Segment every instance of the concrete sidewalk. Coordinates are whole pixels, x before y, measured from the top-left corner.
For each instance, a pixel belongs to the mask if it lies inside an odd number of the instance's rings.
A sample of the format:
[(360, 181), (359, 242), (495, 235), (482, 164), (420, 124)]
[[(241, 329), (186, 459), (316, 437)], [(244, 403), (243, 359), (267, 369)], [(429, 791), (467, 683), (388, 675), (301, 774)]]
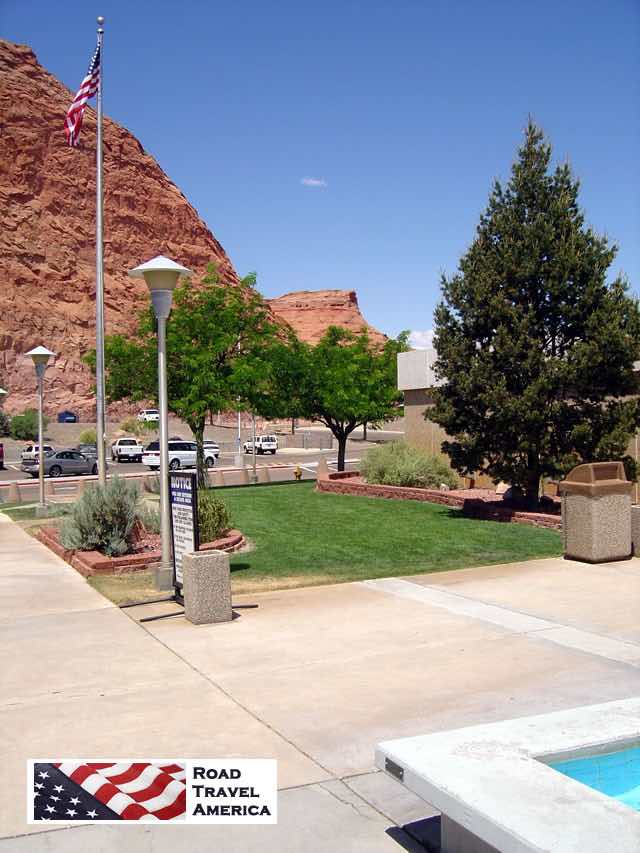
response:
[[(0, 751), (3, 757), (0, 779), (0, 851), (140, 850), (205, 850), (214, 838), (217, 850), (241, 851), (270, 837), (273, 850), (396, 851), (402, 849), (386, 832), (395, 822), (279, 733), (156, 638), (96, 592), (74, 570), (0, 513), (0, 598), (4, 603), (0, 624), (0, 646), (3, 662), (0, 701)], [(156, 755), (191, 757), (274, 757), (279, 760), (280, 820), (278, 827), (183, 827), (178, 831), (131, 827), (77, 826), (42, 833), (41, 827), (26, 825), (26, 759), (41, 757), (151, 757)], [(381, 790), (392, 789), (388, 806), (402, 817), (422, 816), (430, 810), (390, 780), (380, 778)], [(411, 840), (400, 832), (409, 850)], [(220, 625), (220, 633), (233, 628)]]
[[(224, 625), (195, 627), (181, 617), (140, 625), (133, 619), (176, 607), (165, 603), (121, 612), (89, 587), (76, 572), (0, 514), (0, 592), (5, 605), (0, 622), (4, 662), (0, 714), (5, 759), (1, 783), (0, 851), (170, 851), (276, 851), (280, 853), (420, 850), (401, 827), (433, 814), (433, 809), (374, 768), (374, 747), (379, 741), (632, 696), (640, 694), (640, 637), (633, 617), (640, 612), (640, 560), (595, 567), (556, 559), (361, 583), (271, 592), (239, 598), (234, 603), (258, 602), (258, 610), (240, 610), (241, 618)], [(281, 818), (278, 827), (79, 827), (41, 832), (25, 823), (25, 759), (32, 757), (157, 757), (278, 757)]]

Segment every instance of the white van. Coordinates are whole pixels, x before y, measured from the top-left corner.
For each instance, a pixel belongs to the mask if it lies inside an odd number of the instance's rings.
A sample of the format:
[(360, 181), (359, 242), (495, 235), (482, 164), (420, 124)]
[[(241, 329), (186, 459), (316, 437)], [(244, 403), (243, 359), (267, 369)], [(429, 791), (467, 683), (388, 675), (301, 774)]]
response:
[[(275, 455), (278, 448), (278, 443), (276, 435), (262, 435), (260, 436), (256, 436), (256, 454), (260, 455), (266, 453), (271, 453)], [(252, 439), (244, 442), (243, 448), (245, 454), (253, 454), (253, 446)]]
[[(197, 445), (194, 441), (171, 440), (168, 443), (168, 462), (170, 470), (177, 470), (183, 468), (195, 468), (197, 460)], [(153, 441), (145, 448), (141, 462), (152, 470), (159, 470), (160, 464), (160, 456), (159, 441)], [(212, 468), (215, 464), (216, 456), (212, 449), (204, 447), (204, 460), (207, 468)]]

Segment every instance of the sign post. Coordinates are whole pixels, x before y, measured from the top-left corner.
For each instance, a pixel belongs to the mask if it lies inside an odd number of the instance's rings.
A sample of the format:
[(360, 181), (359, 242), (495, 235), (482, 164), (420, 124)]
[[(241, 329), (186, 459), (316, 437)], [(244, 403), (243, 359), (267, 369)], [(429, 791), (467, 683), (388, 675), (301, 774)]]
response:
[(171, 515), (171, 522), (173, 545), (173, 581), (176, 599), (179, 603), (183, 603), (182, 588), (183, 584), (182, 569), (182, 561), (185, 554), (199, 551), (198, 511), (197, 496), (197, 474), (190, 472), (169, 472), (169, 500)]

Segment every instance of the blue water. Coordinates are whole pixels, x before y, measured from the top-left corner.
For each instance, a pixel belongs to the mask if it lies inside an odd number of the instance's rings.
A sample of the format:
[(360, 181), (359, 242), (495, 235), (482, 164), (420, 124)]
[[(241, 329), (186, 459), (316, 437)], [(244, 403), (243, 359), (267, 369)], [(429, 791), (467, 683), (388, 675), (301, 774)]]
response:
[(618, 800), (636, 810), (640, 811), (640, 745), (622, 751), (557, 762), (549, 765), (554, 769), (575, 780)]

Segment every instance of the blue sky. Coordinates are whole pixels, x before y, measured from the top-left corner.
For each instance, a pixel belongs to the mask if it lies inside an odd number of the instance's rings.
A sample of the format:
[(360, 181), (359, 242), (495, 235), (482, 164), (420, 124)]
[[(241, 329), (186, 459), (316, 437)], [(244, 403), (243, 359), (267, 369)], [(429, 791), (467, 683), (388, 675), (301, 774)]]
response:
[[(356, 289), (365, 318), (387, 333), (430, 329), (442, 270), (451, 273), (471, 240), (494, 177), (506, 178), (529, 114), (546, 130), (558, 159), (568, 158), (582, 182), (582, 202), (589, 223), (621, 246), (612, 273), (625, 272), (635, 292), (639, 288), (640, 8), (636, 0), (539, 2), (438, 0), (345, 0), (214, 3), (195, 0), (164, 2), (0, 0), (0, 29), (4, 37), (32, 46), (42, 64), (75, 91), (94, 49), (95, 15), (106, 15), (105, 112), (131, 130), (192, 202), (226, 250), (240, 274), (256, 269), (259, 288), (267, 297), (298, 289)], [(304, 185), (305, 177), (323, 183)]]

